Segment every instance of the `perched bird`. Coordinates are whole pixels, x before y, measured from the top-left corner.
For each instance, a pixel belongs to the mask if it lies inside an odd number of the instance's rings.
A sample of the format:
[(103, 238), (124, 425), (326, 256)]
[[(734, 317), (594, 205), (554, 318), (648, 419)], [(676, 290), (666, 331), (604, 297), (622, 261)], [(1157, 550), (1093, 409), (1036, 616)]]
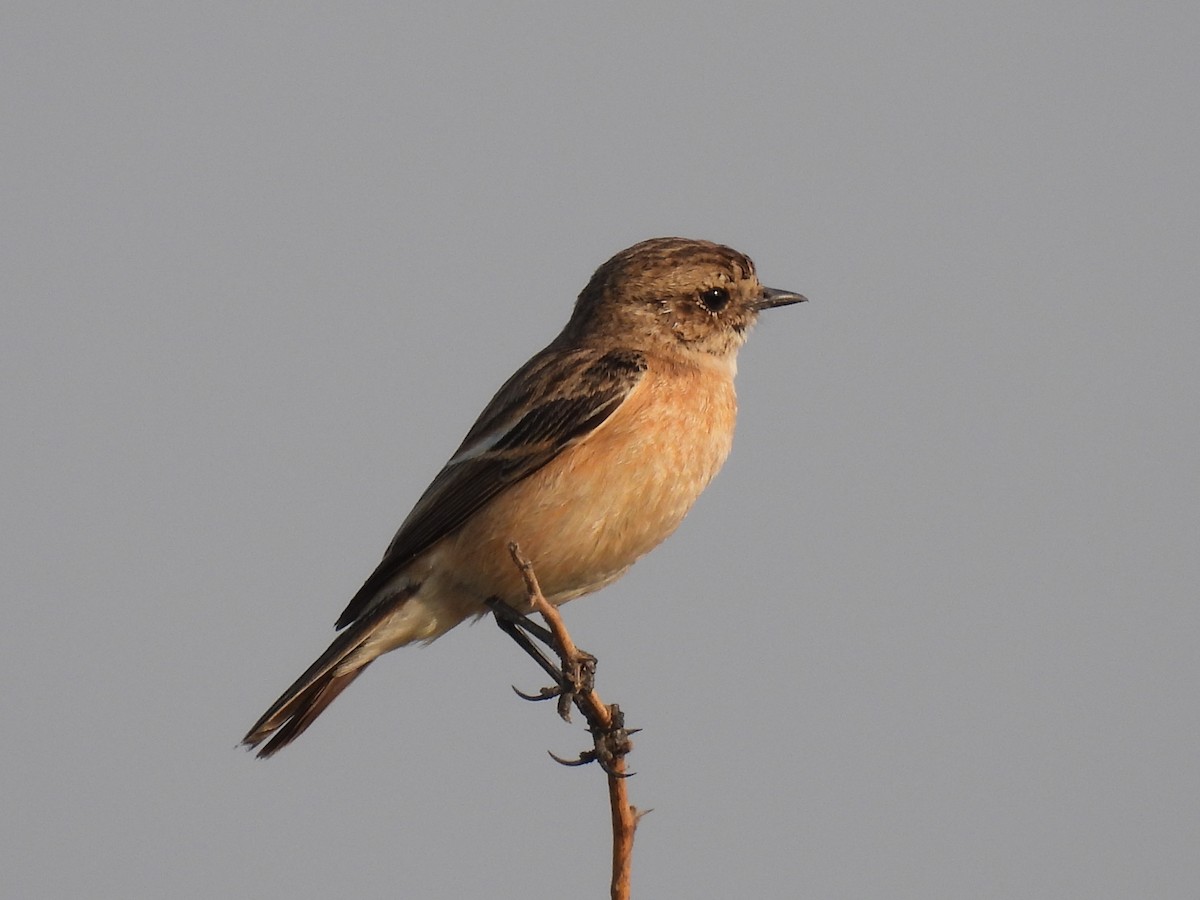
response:
[(608, 585), (673, 532), (729, 454), (734, 428), (736, 355), (761, 310), (804, 301), (803, 295), (762, 287), (750, 258), (725, 246), (698, 240), (656, 237), (622, 251), (600, 267), (579, 296), (565, 329), (502, 386), (401, 526), (381, 562), (336, 621), (342, 632), (319, 659), (270, 707), (243, 740), (267, 757), (292, 741), (379, 655), (415, 641), (430, 642), (465, 620), (487, 614), (490, 599), (524, 611), (529, 608), (522, 578), (507, 549), (515, 541), (532, 564), (547, 599), (555, 606)]

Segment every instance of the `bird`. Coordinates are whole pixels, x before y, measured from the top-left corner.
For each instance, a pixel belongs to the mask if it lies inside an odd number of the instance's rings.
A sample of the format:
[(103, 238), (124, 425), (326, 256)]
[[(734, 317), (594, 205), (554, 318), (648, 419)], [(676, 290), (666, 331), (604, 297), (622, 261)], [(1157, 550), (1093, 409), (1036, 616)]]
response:
[(530, 608), (522, 577), (508, 550), (514, 542), (528, 559), (550, 604), (557, 606), (611, 584), (673, 532), (724, 463), (731, 449), (737, 406), (734, 384), (738, 352), (761, 311), (807, 300), (800, 294), (762, 286), (751, 258), (727, 246), (703, 240), (665, 237), (645, 240), (614, 255), (597, 269), (577, 299), (565, 328), (503, 384), (403, 522), (380, 562), (335, 621), (338, 634), (325, 652), (274, 702), (241, 741), (267, 758), (300, 736), (337, 696), (380, 655), (404, 645), (435, 640), (460, 623), (486, 615), (496, 603), (526, 612)]

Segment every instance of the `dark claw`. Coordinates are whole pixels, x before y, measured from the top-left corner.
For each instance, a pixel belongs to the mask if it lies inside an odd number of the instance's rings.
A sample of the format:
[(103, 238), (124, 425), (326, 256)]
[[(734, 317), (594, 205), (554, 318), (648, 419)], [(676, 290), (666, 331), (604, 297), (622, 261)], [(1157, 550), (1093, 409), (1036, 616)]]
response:
[(625, 739), (616, 751), (606, 746), (607, 740), (603, 739), (598, 742), (594, 757), (606, 774), (613, 777), (627, 778), (637, 773), (631, 772), (619, 772), (614, 767), (614, 763), (632, 749), (632, 744)]
[(515, 687), (515, 685), (511, 685), (512, 690), (522, 699), (533, 702), (539, 702), (553, 698), (562, 694), (562, 688), (555, 686), (541, 688), (538, 694), (528, 694)]
[(551, 758), (561, 765), (571, 767), (582, 766), (597, 760), (596, 751), (585, 751), (579, 754), (578, 758), (573, 760), (564, 759), (558, 756), (551, 751), (547, 751)]
[(609, 776), (623, 779), (631, 777), (637, 774), (636, 772), (619, 772), (613, 769), (610, 763), (598, 760), (602, 768)]
[(576, 767), (588, 764), (596, 761), (609, 776), (620, 778), (627, 778), (633, 776), (635, 772), (618, 772), (613, 767), (611, 758), (607, 759), (595, 750), (582, 751), (577, 758), (572, 760), (564, 759), (551, 752), (547, 751), (551, 758), (562, 766)]

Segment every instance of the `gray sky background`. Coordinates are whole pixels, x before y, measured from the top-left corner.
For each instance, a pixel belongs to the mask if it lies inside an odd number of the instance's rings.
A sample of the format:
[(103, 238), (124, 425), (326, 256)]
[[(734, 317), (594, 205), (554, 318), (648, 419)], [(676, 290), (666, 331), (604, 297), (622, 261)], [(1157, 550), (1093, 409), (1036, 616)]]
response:
[(8, 4), (0, 31), (2, 241), (0, 351), (4, 627), (0, 632), (0, 895), (7, 897), (601, 897), (607, 888), (609, 815), (600, 771), (560, 769), (544, 753), (583, 750), (586, 735), (509, 692), (543, 680), (489, 622), (381, 660), (293, 747), (266, 764), (234, 748), (246, 728), (332, 638), (331, 624), (498, 383), (561, 328), (577, 290), (611, 253), (647, 236), (674, 234), (722, 240), (752, 255), (766, 284), (803, 291), (813, 302), (767, 315), (741, 356), (739, 436), (729, 464), (676, 536), (614, 587), (565, 608), (575, 638), (601, 658), (599, 689), (638, 725), (632, 802), (655, 809), (638, 832), (634, 878), (637, 897), (876, 898), (1193, 898), (1200, 895), (1199, 563), (1200, 7), (1193, 3), (378, 4)]

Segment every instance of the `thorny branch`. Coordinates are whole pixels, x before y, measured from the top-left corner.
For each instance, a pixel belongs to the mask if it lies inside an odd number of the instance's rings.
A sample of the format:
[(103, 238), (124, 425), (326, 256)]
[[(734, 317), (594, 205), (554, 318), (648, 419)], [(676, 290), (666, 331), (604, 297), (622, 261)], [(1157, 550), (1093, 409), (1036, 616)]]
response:
[(541, 695), (526, 696), (530, 699), (546, 699), (557, 695), (559, 715), (569, 721), (571, 704), (585, 717), (594, 742), (594, 748), (584, 752), (575, 760), (554, 759), (566, 765), (581, 765), (594, 761), (600, 764), (607, 776), (613, 836), (611, 896), (614, 900), (628, 900), (630, 893), (631, 862), (634, 836), (638, 822), (643, 814), (629, 803), (627, 795), (625, 758), (632, 748), (629, 731), (624, 728), (624, 717), (617, 704), (605, 705), (593, 687), (596, 658), (576, 647), (559, 613), (543, 595), (531, 562), (522, 555), (517, 543), (509, 543), (509, 552), (522, 575), (531, 608), (542, 616), (548, 626), (550, 641), (545, 641), (558, 655), (561, 666), (558, 687), (543, 690)]

